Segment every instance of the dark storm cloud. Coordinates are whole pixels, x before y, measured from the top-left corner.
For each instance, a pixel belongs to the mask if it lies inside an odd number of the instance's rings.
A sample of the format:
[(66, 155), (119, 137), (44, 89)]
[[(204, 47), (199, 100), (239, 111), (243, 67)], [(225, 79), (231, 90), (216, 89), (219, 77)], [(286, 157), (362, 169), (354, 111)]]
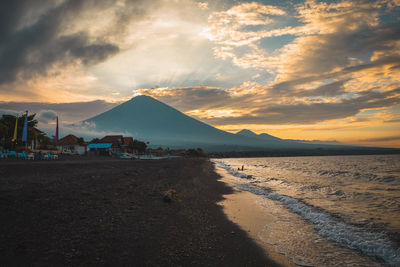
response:
[(37, 114), (36, 119), (42, 123), (47, 123), (51, 121), (54, 122), (57, 116), (57, 113), (55, 111), (49, 110), (45, 110), (47, 111), (42, 111)]
[(386, 24), (383, 23), (373, 27), (369, 26), (361, 27), (356, 31), (342, 31), (331, 34), (327, 34), (317, 37), (321, 43), (317, 43), (312, 49), (312, 53), (308, 53), (299, 63), (301, 64), (300, 72), (313, 73), (325, 73), (330, 72), (336, 68), (341, 68), (346, 67), (342, 70), (350, 72), (357, 71), (357, 68), (346, 68), (351, 62), (351, 58), (370, 57), (375, 52), (381, 52), (388, 53), (397, 58), (390, 63), (400, 62), (398, 58), (398, 54), (395, 50), (397, 41), (400, 40), (400, 25), (397, 21), (396, 23)]
[[(390, 56), (385, 56), (369, 63), (365, 63), (343, 68), (342, 70), (330, 73), (306, 76), (301, 78), (293, 79), (281, 82), (275, 84), (270, 87), (265, 87), (265, 91), (272, 96), (290, 96), (288, 95), (297, 96), (298, 93), (300, 97), (301, 96), (334, 96), (335, 91), (337, 91), (336, 95), (341, 93), (343, 84), (351, 79), (347, 79), (340, 81), (334, 82), (329, 85), (323, 86), (323, 88), (312, 90), (308, 90), (305, 92), (299, 91), (301, 90), (296, 90), (296, 86), (302, 85), (317, 81), (323, 81), (327, 79), (340, 79), (345, 75), (361, 71), (392, 64), (400, 63), (400, 56), (396, 55), (388, 55)], [(337, 86), (340, 87), (333, 88)]]
[(57, 115), (56, 112), (50, 110), (48, 111), (44, 111), (40, 113), (40, 117), (42, 118), (49, 119), (55, 119)]
[(392, 141), (396, 141), (400, 140), (400, 135), (396, 135), (398, 136), (391, 136), (387, 137), (375, 138), (362, 139), (359, 141), (366, 142), (377, 142)]
[[(299, 124), (303, 123), (307, 124), (336, 119), (341, 119), (357, 115), (360, 112), (365, 109), (386, 108), (400, 103), (400, 88), (384, 92), (374, 90), (356, 93), (354, 97), (350, 98), (345, 98), (339, 101), (331, 102), (319, 102), (307, 103), (298, 101), (294, 103), (284, 103), (276, 102), (274, 98), (270, 98), (268, 94), (264, 95), (249, 95), (249, 94), (237, 96), (233, 95), (227, 90), (200, 86), (201, 87), (179, 88), (158, 91), (154, 89), (141, 90), (142, 93), (155, 97), (161, 101), (166, 103), (183, 112), (195, 110), (220, 109), (233, 109), (246, 110), (250, 107), (254, 109), (253, 113), (232, 117), (226, 117), (198, 118), (205, 122), (214, 125), (239, 124)], [(298, 97), (327, 97), (345, 94), (344, 85), (348, 80), (342, 80), (321, 86), (313, 89), (298, 91), (295, 96)]]
[[(393, 70), (400, 65), (400, 57), (397, 51), (397, 43), (400, 39), (400, 23), (382, 23), (373, 27), (362, 27), (355, 31), (346, 32), (342, 31), (331, 34), (326, 34), (315, 37), (301, 37), (297, 40), (302, 40), (306, 38), (312, 38), (319, 41), (309, 47), (310, 54), (308, 50), (302, 51), (307, 54), (298, 58), (293, 70), (294, 74), (287, 80), (277, 83), (268, 89), (270, 95), (282, 95), (292, 93), (296, 86), (326, 79), (332, 79), (341, 80), (343, 75), (348, 75), (357, 72), (381, 66), (396, 64), (391, 70)], [(381, 57), (372, 61), (366, 62), (359, 64), (351, 64), (351, 58), (369, 58), (376, 52), (382, 53)], [(341, 69), (336, 72), (335, 69)]]
[[(119, 46), (102, 40), (91, 40), (86, 32), (81, 32), (64, 35), (62, 33), (68, 21), (73, 21), (75, 16), (83, 10), (103, 6), (114, 1), (88, 1), (72, 0), (66, 1), (56, 6), (52, 6), (50, 1), (26, 1), (4, 0), (1, 5), (0, 14), (0, 84), (12, 82), (20, 78), (30, 78), (36, 75), (44, 75), (55, 63), (63, 65), (72, 63), (76, 60), (80, 60), (87, 65), (99, 63), (119, 51)], [(36, 18), (30, 18), (29, 15), (46, 5), (50, 7)], [(28, 20), (32, 20), (31, 24), (25, 25)]]
[(217, 125), (232, 124), (307, 124), (336, 119), (341, 119), (354, 116), (364, 109), (382, 108), (389, 107), (400, 103), (400, 99), (398, 95), (400, 94), (400, 88), (382, 93), (373, 91), (363, 92), (357, 95), (357, 97), (350, 99), (345, 99), (339, 102), (317, 103), (305, 103), (289, 104), (265, 103), (265, 108), (260, 107), (252, 113), (237, 117), (230, 117), (203, 119), (205, 122)]
[(216, 118), (206, 119), (207, 124), (208, 123), (219, 125), (228, 124), (304, 124), (314, 123), (327, 120), (343, 118), (356, 115), (360, 111), (358, 107), (353, 105), (348, 105), (348, 103), (319, 103), (307, 104), (301, 103), (299, 104), (288, 105), (280, 104), (271, 104), (266, 108), (257, 110), (251, 114), (238, 117)]
[(328, 97), (340, 95), (345, 93), (344, 83), (349, 80), (344, 80), (342, 81), (338, 81), (323, 85), (314, 89), (308, 90), (304, 90), (300, 91), (295, 95), (299, 97), (313, 96), (317, 96)]

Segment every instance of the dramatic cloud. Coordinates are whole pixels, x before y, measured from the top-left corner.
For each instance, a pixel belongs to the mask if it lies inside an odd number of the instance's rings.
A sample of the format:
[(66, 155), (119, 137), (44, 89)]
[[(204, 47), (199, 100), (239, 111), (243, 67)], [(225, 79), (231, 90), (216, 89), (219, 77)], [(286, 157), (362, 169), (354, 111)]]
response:
[(273, 34), (268, 31), (263, 30), (259, 31), (255, 31), (247, 30), (248, 27), (255, 26), (265, 26), (274, 22), (270, 15), (284, 15), (285, 11), (277, 7), (269, 5), (265, 5), (254, 2), (250, 3), (243, 3), (232, 7), (226, 11), (216, 12), (209, 16), (209, 27), (206, 33), (209, 38), (219, 44), (238, 46), (249, 44), (262, 38)]
[[(330, 102), (323, 101), (319, 100), (315, 101), (295, 101), (291, 98), (278, 102), (268, 97), (268, 95), (243, 95), (237, 96), (232, 92), (215, 88), (209, 88), (200, 87), (196, 88), (157, 89), (143, 90), (141, 92), (157, 98), (195, 116), (204, 121), (215, 125), (234, 124), (307, 124), (314, 123), (336, 119), (342, 119), (356, 115), (365, 109), (372, 109), (387, 108), (400, 103), (400, 89), (396, 89), (382, 93), (375, 91), (360, 92), (356, 97), (340, 99)], [(329, 96), (343, 94), (343, 81), (341, 81), (321, 86), (313, 90), (302, 91), (303, 94), (307, 95)], [(231, 112), (223, 112), (219, 114), (219, 110), (225, 111), (230, 110)], [(235, 111), (242, 111), (240, 115)], [(256, 100), (261, 100), (257, 104)], [(188, 106), (186, 103), (192, 103)]]
[[(146, 20), (146, 14), (158, 1), (149, 2), (140, 0), (127, 1), (123, 0), (65, 0), (32, 2), (26, 0), (12, 1), (7, 0), (2, 2), (2, 7), (0, 11), (0, 90), (6, 99), (11, 100), (16, 97), (22, 97), (29, 101), (27, 95), (32, 99), (39, 100), (43, 98), (54, 101), (54, 98), (45, 92), (53, 91), (51, 95), (59, 94), (59, 100), (94, 99), (94, 91), (98, 88), (112, 90), (111, 86), (95, 77), (91, 82), (82, 81), (86, 77), (93, 77), (90, 68), (105, 62), (116, 55), (134, 47), (140, 38), (132, 38), (130, 32), (133, 26)], [(70, 84), (75, 82), (77, 76), (81, 78), (81, 88), (75, 86), (71, 87)], [(49, 90), (48, 85), (61, 82), (65, 88), (54, 87)], [(89, 92), (80, 93), (82, 87)]]
[[(50, 113), (54, 112), (65, 122), (76, 122), (101, 112), (115, 105), (111, 103), (124, 101), (139, 93), (150, 95), (190, 115), (224, 129), (238, 129), (245, 126), (261, 131), (277, 130), (276, 134), (291, 138), (322, 139), (317, 133), (329, 139), (347, 140), (353, 142), (349, 135), (355, 136), (361, 131), (365, 136), (358, 139), (373, 140), (369, 132), (380, 133), (379, 138), (395, 136), (392, 132), (399, 129), (400, 100), (400, 4), (398, 0), (284, 1), (228, 1), (160, 0), (154, 1), (132, 0), (41, 0), (40, 4), (25, 0), (13, 1), (5, 0), (0, 11), (0, 102), (0, 110), (20, 113), (28, 108), (37, 113), (43, 124), (52, 122)], [(33, 101), (46, 102), (78, 102), (67, 104), (33, 103)], [(390, 140), (375, 140), (386, 145)]]
[(40, 124), (46, 123), (46, 124), (50, 122), (50, 121), (54, 122), (55, 121), (57, 117), (57, 113), (51, 110), (46, 110), (48, 111), (42, 111), (37, 114), (36, 119), (37, 119), (42, 123)]
[(398, 136), (393, 136), (377, 138), (362, 139), (361, 141), (366, 142), (374, 142), (391, 141), (400, 141), (400, 135), (396, 135)]
[(110, 109), (116, 106), (118, 103), (112, 103), (99, 100), (98, 101), (86, 102), (61, 103), (57, 104), (53, 103), (27, 102), (0, 102), (0, 109), (6, 112), (10, 112), (18, 114), (22, 114), (25, 110), (29, 110), (29, 113), (36, 113), (40, 123), (47, 123), (51, 121), (55, 122), (55, 117), (58, 116), (62, 122), (69, 124), (77, 122), (91, 117), (97, 115)]
[(199, 86), (195, 87), (174, 88), (170, 89), (166, 88), (146, 89), (142, 89), (137, 92), (151, 96), (159, 99), (164, 102), (169, 104), (183, 111), (187, 111), (193, 109), (199, 108), (208, 109), (216, 108), (225, 105), (227, 100), (229, 101), (230, 95), (228, 91), (213, 87)]
[[(66, 27), (67, 21), (73, 20), (87, 5), (93, 5), (92, 1), (66, 1), (55, 6), (52, 6), (50, 1), (43, 1), (44, 6), (48, 6), (48, 9), (41, 7), (41, 14), (34, 19), (29, 17), (29, 11), (37, 12), (36, 7), (31, 1), (10, 1), (2, 2), (0, 17), (2, 18), (0, 32), (2, 37), (0, 43), (0, 83), (12, 82), (16, 80), (20, 77), (23, 79), (30, 78), (37, 75), (46, 75), (50, 68), (57, 65), (76, 64), (81, 63), (85, 65), (97, 64), (120, 50), (117, 45), (100, 40), (91, 40), (87, 32), (81, 32), (79, 31), (68, 34), (64, 33)], [(28, 19), (33, 19), (32, 23), (25, 25)], [(99, 5), (103, 4), (98, 1)]]

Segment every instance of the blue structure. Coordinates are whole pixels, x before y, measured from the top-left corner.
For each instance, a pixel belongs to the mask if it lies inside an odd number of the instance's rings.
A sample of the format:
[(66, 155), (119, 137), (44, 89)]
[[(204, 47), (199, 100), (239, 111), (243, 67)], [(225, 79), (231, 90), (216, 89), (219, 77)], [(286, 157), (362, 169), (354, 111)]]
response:
[(88, 148), (93, 149), (104, 149), (111, 148), (112, 144), (113, 143), (98, 143), (96, 144), (90, 144), (89, 143)]

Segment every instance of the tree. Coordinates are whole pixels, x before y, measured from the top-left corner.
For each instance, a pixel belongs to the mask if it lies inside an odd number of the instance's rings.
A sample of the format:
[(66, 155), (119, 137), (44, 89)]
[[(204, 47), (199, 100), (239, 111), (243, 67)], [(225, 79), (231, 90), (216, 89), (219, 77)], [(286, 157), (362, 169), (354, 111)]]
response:
[[(1, 117), (0, 122), (0, 136), (4, 141), (3, 145), (7, 147), (11, 147), (12, 146), (12, 142), (11, 140), (13, 137), (15, 125), (16, 120), (17, 116), (6, 114)], [(28, 144), (33, 138), (33, 133), (31, 129), (37, 125), (38, 121), (34, 118), (37, 114), (33, 114), (28, 116)], [(17, 143), (22, 143), (22, 133), (24, 125), (25, 118), (24, 114), (23, 116), (18, 116), (18, 122), (17, 131), (18, 135), (16, 144)]]
[(80, 137), (78, 138), (77, 139), (78, 145), (82, 145), (81, 146), (85, 143), (84, 138)]
[(38, 138), (40, 145), (40, 149), (49, 149), (53, 147), (53, 143), (54, 143), (49, 137), (43, 134), (44, 135), (40, 135)]
[(88, 143), (97, 143), (101, 140), (99, 138), (94, 138)]
[(136, 151), (138, 153), (136, 154), (143, 153), (146, 151), (146, 147), (147, 147), (146, 143), (145, 143), (141, 141), (139, 141), (135, 139), (132, 143), (129, 144), (129, 148), (130, 148)]
[(206, 155), (205, 154), (201, 148), (196, 148), (198, 149), (188, 149), (186, 152), (186, 156), (191, 157), (206, 157)]

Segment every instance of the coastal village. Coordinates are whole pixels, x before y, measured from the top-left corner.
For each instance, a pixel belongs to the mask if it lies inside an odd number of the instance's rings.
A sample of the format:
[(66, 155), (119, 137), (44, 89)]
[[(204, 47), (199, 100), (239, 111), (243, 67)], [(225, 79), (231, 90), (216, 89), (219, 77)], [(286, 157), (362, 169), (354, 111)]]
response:
[(51, 138), (48, 137), (46, 133), (37, 128), (37, 120), (34, 120), (34, 115), (29, 116), (27, 111), (24, 116), (3, 115), (0, 121), (0, 158), (5, 159), (15, 158), (28, 160), (59, 159), (59, 155), (94, 156), (100, 156), (121, 158), (128, 159), (158, 159), (168, 157), (173, 157), (191, 155), (195, 152), (198, 154), (204, 153), (199, 149), (195, 150), (177, 149), (150, 148), (149, 143), (134, 139), (132, 136), (114, 135), (109, 135), (99, 138), (94, 138), (90, 141), (85, 141), (84, 138), (71, 134), (67, 134), (60, 138), (59, 137), (58, 117), (56, 121), (56, 135)]

